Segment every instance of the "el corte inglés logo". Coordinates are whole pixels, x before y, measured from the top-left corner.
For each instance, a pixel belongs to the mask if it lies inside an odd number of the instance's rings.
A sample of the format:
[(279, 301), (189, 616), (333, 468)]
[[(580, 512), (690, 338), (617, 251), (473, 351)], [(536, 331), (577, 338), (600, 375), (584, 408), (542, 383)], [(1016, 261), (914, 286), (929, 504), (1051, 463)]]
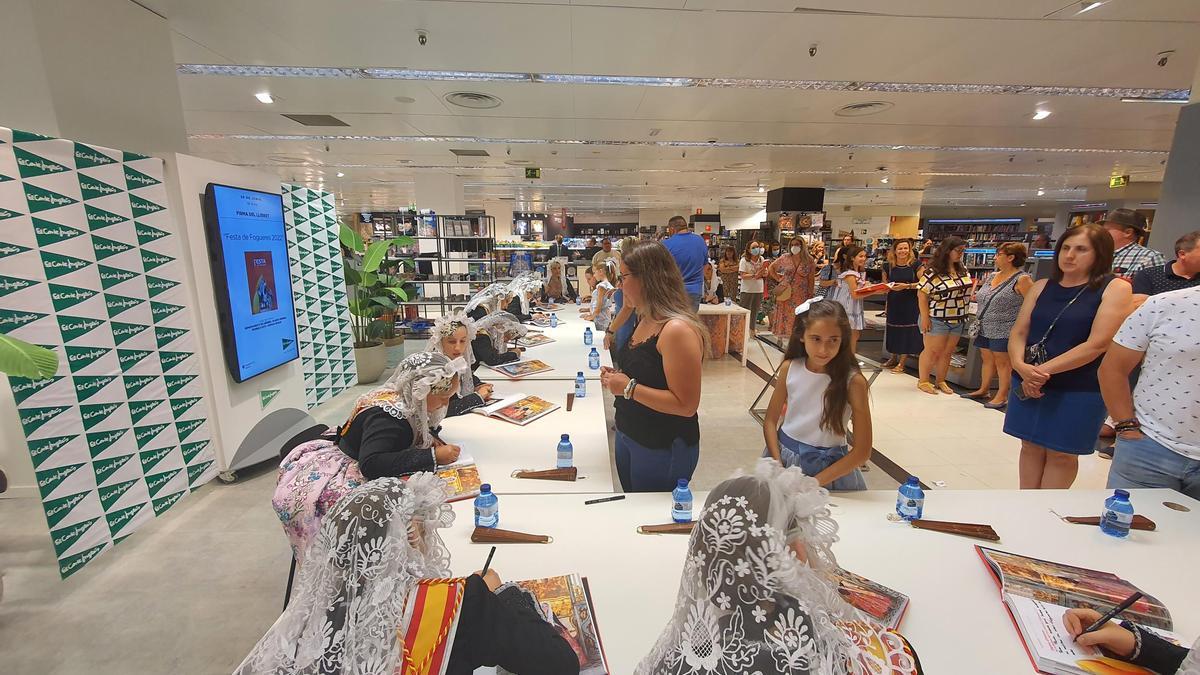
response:
[(0, 244), (0, 256), (9, 256), (23, 251), (24, 250), (29, 250), (16, 245), (10, 244)]
[(60, 566), (60, 576), (68, 576), (77, 568), (85, 564), (97, 555), (103, 550), (104, 546), (100, 545), (90, 550), (68, 564)]
[(27, 200), (31, 202), (37, 202), (57, 206), (68, 205), (74, 203), (72, 199), (64, 196), (51, 193), (28, 193)]
[(63, 258), (49, 259), (44, 261), (44, 267), (48, 269), (64, 269), (75, 270), (86, 266), (90, 264), (89, 262), (81, 259)]
[(112, 225), (122, 222), (127, 219), (115, 214), (97, 209), (89, 208), (87, 211), (87, 218), (89, 222), (96, 222), (103, 223), (107, 225)]
[(77, 393), (81, 394), (89, 391), (101, 389), (106, 386), (113, 380), (112, 376), (107, 378), (98, 378), (94, 380), (86, 381), (80, 384), (76, 384)]
[(5, 293), (23, 289), (36, 284), (34, 281), (12, 277), (5, 277), (0, 280), (0, 291), (4, 291)]
[(37, 313), (27, 312), (23, 313), (15, 311), (9, 314), (0, 315), (0, 328), (4, 328), (8, 326), (19, 327), (38, 319), (43, 315)]
[(137, 334), (148, 327), (135, 324), (123, 324), (119, 326), (113, 324), (112, 333), (115, 339), (120, 340), (118, 339)]
[(107, 195), (118, 193), (120, 190), (114, 187), (95, 180), (85, 180), (84, 176), (80, 173), (80, 185), (82, 189), (89, 190), (98, 194)]
[(54, 408), (48, 408), (42, 409), (35, 413), (27, 415), (22, 415), (20, 419), (23, 426), (28, 426), (34, 424), (39, 424), (52, 418), (67, 408), (64, 407), (58, 407)]
[(31, 447), (31, 454), (35, 461), (41, 456), (51, 454), (64, 446), (78, 436), (72, 435), (70, 436), (65, 436), (49, 439), (35, 448)]
[(77, 464), (59, 468), (38, 479), (38, 484), (39, 488), (43, 488), (49, 485), (55, 484), (70, 475), (82, 465)]
[(167, 353), (160, 353), (160, 360), (164, 369), (168, 369), (173, 366), (181, 362), (189, 357), (191, 353)]
[(101, 279), (105, 281), (111, 281), (118, 282), (127, 280), (137, 276), (137, 273), (119, 269), (101, 266), (100, 275)]
[(88, 150), (84, 150), (77, 146), (75, 152), (75, 156), (77, 160), (83, 160), (98, 165), (112, 163), (115, 161), (107, 156)]
[[(81, 335), (83, 331), (86, 332), (104, 323), (102, 320), (92, 319), (79, 319), (74, 322), (64, 321), (59, 325), (63, 332), (73, 333), (79, 331)], [(72, 358), (73, 361), (77, 359)]]
[(136, 507), (132, 507), (121, 514), (119, 516), (108, 521), (112, 532), (119, 531), (122, 525), (126, 522), (130, 520), (139, 513), (144, 504), (141, 504)]
[(16, 158), (18, 166), (26, 168), (36, 169), (46, 173), (51, 173), (65, 170), (64, 166), (28, 154), (22, 155), (18, 154)]
[(135, 433), (135, 440), (140, 444), (145, 440), (154, 436), (163, 430), (166, 426), (166, 424), (160, 424), (147, 427)]
[(136, 298), (121, 298), (113, 296), (106, 296), (106, 304), (109, 309), (119, 308), (120, 309), (124, 309), (135, 306), (144, 301)]
[(152, 278), (147, 278), (146, 283), (148, 290), (152, 291), (169, 289), (177, 285), (177, 282), (162, 279)]
[(134, 402), (130, 402), (129, 407), (131, 415), (135, 420), (151, 410), (161, 404), (161, 400), (150, 400), (152, 401)]
[(75, 362), (85, 360), (91, 360), (104, 355), (109, 350), (104, 348), (96, 348), (89, 351), (71, 353), (68, 357), (68, 362)]
[(52, 520), (54, 516), (71, 509), (81, 501), (88, 493), (84, 492), (70, 497), (66, 501), (51, 508), (46, 511), (47, 518)]
[(58, 225), (53, 227), (41, 226), (34, 226), (35, 235), (42, 236), (50, 236), (65, 239), (82, 234), (73, 228)]
[(147, 480), (147, 486), (152, 495), (159, 488), (171, 479), (178, 473), (178, 470), (157, 475), (151, 479)]
[(132, 246), (110, 240), (100, 240), (95, 237), (94, 246), (95, 251), (99, 254), (100, 252), (113, 254), (123, 252), (130, 249)]
[(143, 260), (148, 264), (154, 264), (156, 265), (165, 263), (171, 261), (172, 258), (163, 255), (148, 253), (143, 250)]
[(157, 185), (158, 181), (145, 175), (126, 169), (125, 174), (127, 181), (139, 184), (143, 186)]
[(93, 296), (96, 292), (81, 288), (68, 291), (55, 290), (51, 292), (52, 301), (59, 302), (57, 301), (71, 300), (80, 301), (88, 299)]
[[(108, 416), (120, 406), (120, 403), (114, 403), (110, 404), (98, 406), (94, 410), (90, 410), (81, 414), (83, 420), (85, 424), (97, 418), (103, 418)], [(119, 436), (123, 431), (117, 432)]]

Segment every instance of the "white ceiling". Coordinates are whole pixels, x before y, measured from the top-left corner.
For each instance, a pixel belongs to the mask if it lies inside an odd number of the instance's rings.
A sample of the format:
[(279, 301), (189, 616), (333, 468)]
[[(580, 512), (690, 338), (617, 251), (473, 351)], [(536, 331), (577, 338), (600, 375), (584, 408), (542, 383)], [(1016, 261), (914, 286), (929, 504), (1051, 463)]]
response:
[[(395, 207), (419, 200), (412, 186), (417, 172), (451, 172), (465, 177), (468, 207), (511, 196), (520, 209), (689, 208), (700, 203), (753, 206), (761, 202), (758, 184), (827, 186), (830, 203), (1046, 203), (1082, 197), (1080, 186), (1102, 182), (1113, 173), (1131, 173), (1136, 181), (1160, 181), (1179, 106), (1122, 102), (1106, 97), (693, 88), (530, 83), (417, 81), (179, 75), (192, 152), (219, 160), (277, 170), (284, 180), (308, 181), (340, 193), (348, 209)], [(170, 20), (178, 63), (427, 69), (578, 74), (1187, 89), (1200, 56), (1200, 5), (1196, 0), (1114, 0), (1081, 15), (1078, 2), (1059, 0), (649, 0), (624, 2), (496, 1), (139, 0)], [(482, 142), (414, 140), (239, 140), (227, 136), (471, 137)], [(442, 98), (453, 91), (483, 92), (503, 100), (501, 107), (479, 111), (450, 106)], [(723, 143), (807, 144), (819, 147), (666, 148), (649, 142), (713, 140)], [(303, 127), (280, 113), (333, 113), (350, 127)], [(867, 118), (835, 117), (843, 104), (886, 101), (895, 107)], [(513, 159), (543, 167), (543, 179), (531, 185)], [(487, 149), (489, 158), (455, 158), (450, 148)], [(936, 150), (824, 147), (840, 145), (933, 146)], [(966, 146), (1041, 149), (1015, 152), (953, 149)], [(564, 140), (632, 142), (639, 145), (560, 144)], [(252, 95), (269, 90), (278, 101), (264, 106)], [(1029, 118), (1039, 106), (1055, 113), (1043, 122)], [(1165, 67), (1156, 65), (1159, 51), (1176, 50)], [(418, 46), (416, 29), (429, 32), (428, 45)]]

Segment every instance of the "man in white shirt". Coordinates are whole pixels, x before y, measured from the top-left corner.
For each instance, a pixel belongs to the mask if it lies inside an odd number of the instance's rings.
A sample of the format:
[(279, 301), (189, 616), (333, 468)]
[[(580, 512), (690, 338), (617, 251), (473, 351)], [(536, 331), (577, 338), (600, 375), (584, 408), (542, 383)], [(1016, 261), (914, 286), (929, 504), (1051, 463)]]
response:
[[(1126, 320), (1114, 338), (1100, 367), (1099, 380), (1104, 401), (1115, 422), (1118, 446), (1108, 477), (1108, 488), (1170, 488), (1200, 500), (1200, 286), (1153, 295)], [(1130, 392), (1129, 375), (1141, 360), (1142, 373), (1134, 391)]]

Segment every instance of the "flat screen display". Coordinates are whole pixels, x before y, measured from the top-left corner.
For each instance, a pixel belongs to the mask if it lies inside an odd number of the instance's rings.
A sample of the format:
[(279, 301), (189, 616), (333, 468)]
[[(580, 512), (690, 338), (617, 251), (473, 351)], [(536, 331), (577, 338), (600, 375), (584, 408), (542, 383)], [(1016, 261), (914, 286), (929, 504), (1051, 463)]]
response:
[(233, 380), (242, 382), (299, 357), (296, 324), (281, 195), (215, 184), (209, 184), (204, 195), (204, 212), (216, 301), (226, 362)]

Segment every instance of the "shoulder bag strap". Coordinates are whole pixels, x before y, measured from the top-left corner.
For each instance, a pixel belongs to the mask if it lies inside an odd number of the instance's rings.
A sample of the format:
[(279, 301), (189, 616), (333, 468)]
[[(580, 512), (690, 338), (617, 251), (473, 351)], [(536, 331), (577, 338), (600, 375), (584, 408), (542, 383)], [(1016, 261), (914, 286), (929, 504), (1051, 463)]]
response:
[(1010, 284), (1015, 282), (1024, 272), (1017, 272), (989, 297), (987, 302), (976, 317), (976, 321), (981, 321), (990, 305), (997, 295), (1006, 288)]
[(1042, 345), (1048, 338), (1050, 336), (1058, 321), (1068, 308), (1069, 309), (1088, 287), (1086, 283), (1076, 294), (1066, 306), (1059, 312), (1037, 344)]

